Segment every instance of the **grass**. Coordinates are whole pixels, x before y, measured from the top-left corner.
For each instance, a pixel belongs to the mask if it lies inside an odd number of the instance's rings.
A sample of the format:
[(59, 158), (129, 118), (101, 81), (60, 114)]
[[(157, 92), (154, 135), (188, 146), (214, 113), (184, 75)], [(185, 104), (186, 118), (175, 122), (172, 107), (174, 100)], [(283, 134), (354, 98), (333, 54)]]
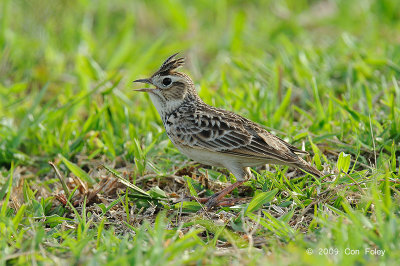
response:
[[(400, 3), (394, 0), (318, 1), (299, 0), (230, 2), (226, 1), (81, 1), (3, 0), (0, 6), (0, 264), (87, 264), (91, 263), (156, 265), (161, 264), (299, 264), (310, 265), (333, 264), (395, 264), (400, 258), (399, 174), (400, 118), (400, 47)], [(235, 179), (224, 170), (196, 164), (179, 153), (167, 139), (159, 116), (146, 95), (133, 93), (131, 81), (151, 75), (169, 55), (178, 51), (189, 59), (184, 71), (190, 73), (204, 102), (239, 113), (263, 125), (282, 138), (311, 152), (307, 160), (329, 173), (325, 178), (314, 178), (285, 167), (270, 166), (266, 169), (254, 169), (254, 178), (232, 194), (246, 199), (231, 207), (222, 207), (208, 213), (199, 213), (200, 205), (194, 202), (175, 203), (182, 197), (199, 194), (209, 195)], [(369, 250), (382, 250), (383, 254), (373, 256)], [(60, 177), (56, 174), (49, 161), (60, 171)]]

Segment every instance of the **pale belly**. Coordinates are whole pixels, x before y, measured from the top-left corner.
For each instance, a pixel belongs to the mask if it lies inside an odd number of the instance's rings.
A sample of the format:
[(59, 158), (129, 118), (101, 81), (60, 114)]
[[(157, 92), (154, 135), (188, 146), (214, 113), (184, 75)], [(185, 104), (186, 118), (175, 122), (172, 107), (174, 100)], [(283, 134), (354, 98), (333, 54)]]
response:
[(211, 152), (194, 149), (189, 149), (181, 147), (177, 145), (175, 145), (178, 149), (178, 150), (191, 159), (197, 162), (208, 165), (224, 167), (223, 161), (229, 160), (229, 158), (224, 158), (219, 155), (219, 154), (215, 153), (211, 153)]
[(239, 167), (250, 167), (262, 165), (267, 163), (269, 163), (263, 160), (255, 160), (254, 158), (238, 157), (218, 152), (212, 152), (205, 150), (189, 148), (184, 147), (177, 145), (175, 145), (182, 153), (190, 158), (195, 161), (200, 163), (212, 166), (216, 166), (230, 168), (231, 165), (236, 165)]

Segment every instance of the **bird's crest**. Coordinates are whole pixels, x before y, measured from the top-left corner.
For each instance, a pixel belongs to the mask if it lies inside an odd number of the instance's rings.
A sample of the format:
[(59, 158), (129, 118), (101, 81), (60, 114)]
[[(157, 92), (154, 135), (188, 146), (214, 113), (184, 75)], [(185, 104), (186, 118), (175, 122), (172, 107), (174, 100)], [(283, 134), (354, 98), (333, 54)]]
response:
[(168, 73), (172, 72), (176, 69), (184, 65), (185, 61), (185, 59), (183, 58), (174, 59), (174, 57), (179, 53), (175, 53), (166, 59), (157, 72), (158, 73)]

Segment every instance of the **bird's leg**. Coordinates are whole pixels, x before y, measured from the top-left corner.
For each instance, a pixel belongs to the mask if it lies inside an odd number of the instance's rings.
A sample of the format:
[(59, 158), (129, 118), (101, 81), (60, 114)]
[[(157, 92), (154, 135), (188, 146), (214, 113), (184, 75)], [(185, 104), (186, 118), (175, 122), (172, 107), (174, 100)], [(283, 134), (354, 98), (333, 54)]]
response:
[(205, 206), (207, 209), (211, 209), (219, 204), (222, 199), (228, 194), (230, 193), (236, 188), (244, 183), (246, 181), (242, 180), (244, 181), (239, 181), (235, 183), (230, 185), (224, 189), (214, 194), (210, 197), (209, 198), (201, 199), (204, 203), (204, 201), (206, 202)]
[(251, 177), (251, 172), (249, 167), (244, 167), (246, 168), (235, 169), (234, 175), (240, 180), (235, 183), (230, 185), (222, 190), (214, 194), (210, 197), (206, 198), (196, 198), (194, 199), (200, 203), (205, 203), (206, 210), (207, 209), (211, 209), (216, 206), (227, 206), (232, 205), (237, 201), (241, 199), (224, 199), (225, 196), (230, 193), (236, 188), (243, 184), (247, 179)]

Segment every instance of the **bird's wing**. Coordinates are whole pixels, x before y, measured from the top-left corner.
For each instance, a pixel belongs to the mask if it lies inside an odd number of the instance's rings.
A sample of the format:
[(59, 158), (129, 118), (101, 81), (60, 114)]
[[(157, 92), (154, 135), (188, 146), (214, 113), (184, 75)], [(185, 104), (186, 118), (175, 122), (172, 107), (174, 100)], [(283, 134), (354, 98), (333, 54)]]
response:
[(169, 135), (177, 142), (181, 145), (234, 155), (241, 157), (251, 157), (255, 159), (279, 161), (286, 164), (296, 163), (298, 159), (296, 152), (300, 150), (282, 140), (251, 121), (235, 114), (223, 110), (219, 110), (214, 116), (212, 112), (198, 112), (183, 114), (174, 121), (170, 126)]

